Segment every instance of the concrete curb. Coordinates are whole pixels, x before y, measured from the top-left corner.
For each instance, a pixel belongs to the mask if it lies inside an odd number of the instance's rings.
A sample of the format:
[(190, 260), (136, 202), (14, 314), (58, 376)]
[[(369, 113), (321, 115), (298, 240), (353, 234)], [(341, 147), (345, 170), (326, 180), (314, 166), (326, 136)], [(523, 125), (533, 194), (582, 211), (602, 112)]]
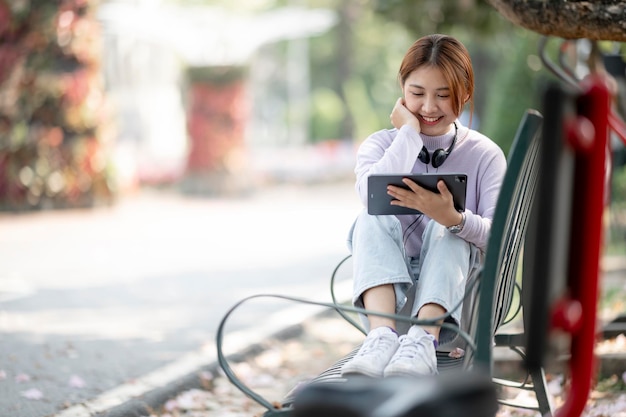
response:
[[(202, 377), (205, 372), (215, 376), (221, 369), (217, 360), (198, 367), (194, 370), (182, 376), (173, 378), (166, 382), (160, 387), (145, 392), (123, 403), (96, 414), (89, 414), (94, 417), (113, 417), (146, 416), (151, 414), (157, 409), (161, 407), (168, 401), (186, 390), (207, 388), (210, 381)], [(264, 351), (261, 341), (251, 345), (236, 353), (228, 356), (229, 362), (236, 362)], [(290, 327), (273, 334), (268, 335), (265, 339), (287, 340), (296, 337), (302, 333), (302, 324), (295, 324)]]
[[(207, 381), (201, 376), (206, 372), (215, 375), (220, 371), (215, 343), (206, 348), (188, 354), (176, 361), (152, 372), (131, 383), (126, 383), (104, 393), (94, 399), (71, 407), (52, 417), (115, 417), (145, 416), (150, 414), (170, 399), (188, 389), (206, 387)], [(302, 331), (302, 323), (321, 311), (304, 315), (301, 311), (290, 310), (280, 313), (285, 320), (267, 320), (275, 324), (254, 331), (246, 330), (227, 335), (228, 347), (224, 347), (224, 352), (237, 352), (226, 356), (231, 361), (236, 361), (263, 350), (263, 341), (273, 338), (285, 339), (294, 337)]]

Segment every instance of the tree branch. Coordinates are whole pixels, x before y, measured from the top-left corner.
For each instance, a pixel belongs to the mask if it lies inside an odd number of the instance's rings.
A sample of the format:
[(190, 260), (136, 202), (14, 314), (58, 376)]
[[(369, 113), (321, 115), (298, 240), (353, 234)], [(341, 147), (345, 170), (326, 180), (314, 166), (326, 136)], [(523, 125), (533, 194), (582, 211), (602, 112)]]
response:
[(582, 0), (487, 0), (498, 12), (510, 21), (515, 24), (544, 35), (556, 36), (567, 39), (578, 39), (585, 38), (593, 40), (608, 40), (626, 42), (626, 1), (610, 0), (583, 1)]

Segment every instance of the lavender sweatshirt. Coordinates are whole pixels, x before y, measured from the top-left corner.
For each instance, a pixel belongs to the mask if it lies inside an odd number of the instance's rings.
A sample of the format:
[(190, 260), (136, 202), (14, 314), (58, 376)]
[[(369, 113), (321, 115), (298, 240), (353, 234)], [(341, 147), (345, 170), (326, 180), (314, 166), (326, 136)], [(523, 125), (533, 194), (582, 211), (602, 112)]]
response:
[[(367, 177), (372, 174), (393, 173), (467, 173), (466, 216), (465, 226), (458, 236), (475, 245), (483, 251), (486, 247), (498, 195), (506, 168), (506, 158), (498, 145), (485, 136), (460, 124), (457, 119), (458, 133), (456, 145), (444, 163), (437, 169), (418, 161), (417, 157), (424, 144), (431, 155), (438, 148), (448, 149), (454, 136), (454, 127), (447, 133), (441, 136), (427, 136), (417, 132), (411, 127), (406, 125), (398, 129), (387, 129), (373, 133), (359, 147), (356, 160), (356, 190), (362, 202), (366, 207), (368, 198), (367, 187)], [(422, 244), (422, 235), (429, 218), (424, 216), (423, 221), (417, 221), (418, 227), (409, 234), (405, 244), (407, 256), (415, 257), (419, 255)], [(417, 215), (398, 215), (404, 232), (416, 219)]]

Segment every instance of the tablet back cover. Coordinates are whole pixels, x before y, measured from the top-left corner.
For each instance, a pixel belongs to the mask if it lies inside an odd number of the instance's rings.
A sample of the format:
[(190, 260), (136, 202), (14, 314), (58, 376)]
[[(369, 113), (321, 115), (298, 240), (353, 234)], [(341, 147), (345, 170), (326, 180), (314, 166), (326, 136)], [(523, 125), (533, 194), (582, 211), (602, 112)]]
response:
[(410, 178), (421, 186), (434, 192), (438, 192), (436, 185), (439, 180), (444, 180), (453, 197), (455, 208), (460, 211), (465, 211), (465, 206), (467, 179), (467, 175), (459, 173), (427, 173), (423, 174), (375, 174), (368, 177), (368, 213), (374, 215), (392, 215), (415, 214), (422, 214), (418, 210), (392, 205), (390, 203), (393, 199), (387, 192), (387, 185), (393, 185), (409, 189), (402, 181), (403, 178)]

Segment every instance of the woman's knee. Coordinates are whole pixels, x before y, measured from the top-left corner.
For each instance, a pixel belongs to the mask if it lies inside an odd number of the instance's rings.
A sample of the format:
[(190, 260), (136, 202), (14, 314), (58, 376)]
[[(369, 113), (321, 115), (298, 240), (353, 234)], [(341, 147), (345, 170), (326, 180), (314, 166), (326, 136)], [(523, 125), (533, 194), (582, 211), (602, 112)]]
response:
[(366, 210), (362, 210), (357, 217), (356, 222), (357, 227), (362, 228), (371, 228), (382, 229), (391, 231), (400, 227), (400, 222), (396, 216), (390, 215), (373, 215), (369, 214)]
[(368, 241), (385, 237), (390, 237), (394, 239), (401, 239), (401, 225), (399, 220), (394, 216), (381, 216), (368, 214), (366, 210), (363, 210), (357, 217), (352, 227), (350, 234), (349, 245), (352, 247), (359, 238), (363, 238)]

